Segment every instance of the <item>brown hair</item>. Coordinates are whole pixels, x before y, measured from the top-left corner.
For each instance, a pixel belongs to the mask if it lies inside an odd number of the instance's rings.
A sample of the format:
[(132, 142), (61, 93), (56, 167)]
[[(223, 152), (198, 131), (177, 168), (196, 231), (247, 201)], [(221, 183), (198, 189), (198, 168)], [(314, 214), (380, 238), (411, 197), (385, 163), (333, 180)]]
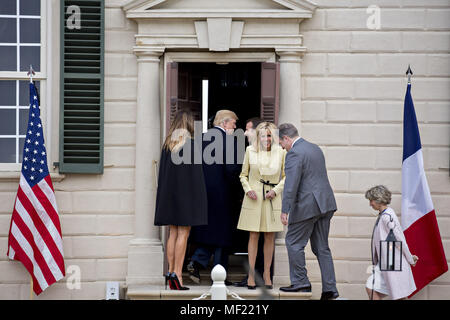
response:
[(253, 129), (255, 129), (258, 125), (264, 121), (264, 120), (258, 117), (253, 117), (249, 119), (246, 122), (246, 124), (250, 122), (252, 122), (253, 126)]
[(182, 147), (186, 141), (187, 138), (191, 138), (194, 134), (194, 117), (190, 112), (185, 110), (181, 110), (176, 113), (173, 121), (171, 125), (167, 136), (163, 145), (163, 149), (171, 151), (175, 151)]

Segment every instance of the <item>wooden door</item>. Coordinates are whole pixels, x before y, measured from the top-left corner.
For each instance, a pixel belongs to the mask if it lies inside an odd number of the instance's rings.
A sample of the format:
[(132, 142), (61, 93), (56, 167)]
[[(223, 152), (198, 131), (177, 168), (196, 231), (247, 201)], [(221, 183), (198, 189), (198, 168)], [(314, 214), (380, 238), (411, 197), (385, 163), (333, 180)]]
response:
[(261, 63), (261, 101), (260, 116), (263, 120), (274, 123), (278, 126), (279, 106), (279, 85), (280, 71), (279, 63)]
[(172, 62), (167, 64), (167, 68), (166, 91), (166, 135), (168, 132), (171, 124), (178, 109), (179, 104), (178, 103), (178, 63)]
[(201, 121), (202, 117), (202, 79), (201, 70), (198, 70), (198, 64), (184, 63), (179, 66), (178, 72), (178, 110), (186, 110), (191, 112), (193, 116), (195, 121)]

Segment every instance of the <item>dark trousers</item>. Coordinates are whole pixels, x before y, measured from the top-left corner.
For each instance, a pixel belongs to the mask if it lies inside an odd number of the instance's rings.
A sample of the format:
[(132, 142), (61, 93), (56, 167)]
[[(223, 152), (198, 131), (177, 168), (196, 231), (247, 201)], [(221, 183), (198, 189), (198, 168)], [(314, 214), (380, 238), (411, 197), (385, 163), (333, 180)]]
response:
[(328, 238), (330, 226), (330, 221), (333, 216), (334, 212), (328, 212), (328, 213), (295, 223), (289, 225), (285, 240), (288, 253), (290, 272), (290, 276), (291, 284), (300, 287), (306, 287), (311, 285), (307, 275), (305, 256), (304, 249), (310, 239), (311, 242), (311, 248), (318, 260), (321, 273), (322, 283), (322, 292), (337, 292), (335, 274), (332, 256), (328, 243)]
[(193, 255), (192, 254), (191, 260), (197, 262), (205, 268), (207, 267), (211, 256), (213, 256), (213, 267), (218, 264), (222, 265), (226, 271), (228, 266), (228, 253), (226, 248), (215, 247), (211, 246), (201, 246), (197, 247)]

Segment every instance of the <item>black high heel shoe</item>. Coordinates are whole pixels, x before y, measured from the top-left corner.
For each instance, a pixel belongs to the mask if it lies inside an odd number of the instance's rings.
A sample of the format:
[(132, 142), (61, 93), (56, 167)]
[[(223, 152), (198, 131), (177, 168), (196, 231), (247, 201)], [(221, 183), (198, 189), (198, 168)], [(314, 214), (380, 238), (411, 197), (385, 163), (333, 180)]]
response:
[(169, 287), (172, 287), (170, 279), (171, 274), (169, 271), (168, 273), (164, 275), (165, 279), (165, 288), (167, 291), (167, 285), (169, 282)]
[(173, 272), (170, 277), (170, 280), (168, 281), (172, 280), (174, 287), (174, 288), (171, 287), (172, 290), (189, 290), (189, 288), (187, 287), (181, 286), (180, 282), (175, 272)]

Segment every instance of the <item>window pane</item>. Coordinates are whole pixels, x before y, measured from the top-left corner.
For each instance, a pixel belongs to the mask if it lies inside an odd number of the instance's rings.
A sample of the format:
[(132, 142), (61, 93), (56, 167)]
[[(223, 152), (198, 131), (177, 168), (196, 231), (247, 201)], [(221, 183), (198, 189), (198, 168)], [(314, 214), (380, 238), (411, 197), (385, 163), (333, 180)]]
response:
[(38, 45), (37, 47), (31, 46), (21, 46), (20, 49), (20, 71), (29, 71), (30, 63), (33, 67), (34, 71), (39, 72), (40, 70), (40, 48)]
[(26, 132), (28, 124), (29, 109), (20, 109), (19, 112), (19, 134), (22, 135), (26, 135)]
[(5, 15), (15, 15), (16, 13), (16, 0), (1, 0), (0, 13), (0, 14)]
[(2, 57), (0, 60), (0, 71), (17, 71), (17, 47), (15, 46), (0, 46), (0, 57)]
[(19, 138), (19, 162), (22, 162), (23, 158), (23, 151), (25, 138)]
[(16, 19), (14, 18), (0, 18), (0, 43), (16, 43), (17, 41), (16, 23)]
[(0, 156), (0, 162), (3, 163), (15, 163), (16, 161), (16, 139), (14, 138), (0, 138), (0, 151), (1, 149)]
[[(30, 104), (30, 97), (29, 80), (25, 80), (27, 81), (19, 81), (19, 105), (22, 106), (29, 106)], [(40, 95), (40, 82), (35, 80), (35, 84), (37, 89), (38, 94)], [(34, 69), (34, 64), (33, 67)]]
[(20, 0), (20, 14), (23, 15), (40, 15), (40, 0)]
[(0, 95), (1, 99), (0, 101), (0, 105), (5, 106), (16, 106), (16, 81), (14, 80), (7, 80), (3, 81), (0, 81)]
[(0, 135), (15, 135), (16, 133), (16, 110), (14, 109), (0, 109)]
[(40, 24), (41, 20), (39, 19), (20, 19), (20, 42), (23, 43), (40, 43)]

